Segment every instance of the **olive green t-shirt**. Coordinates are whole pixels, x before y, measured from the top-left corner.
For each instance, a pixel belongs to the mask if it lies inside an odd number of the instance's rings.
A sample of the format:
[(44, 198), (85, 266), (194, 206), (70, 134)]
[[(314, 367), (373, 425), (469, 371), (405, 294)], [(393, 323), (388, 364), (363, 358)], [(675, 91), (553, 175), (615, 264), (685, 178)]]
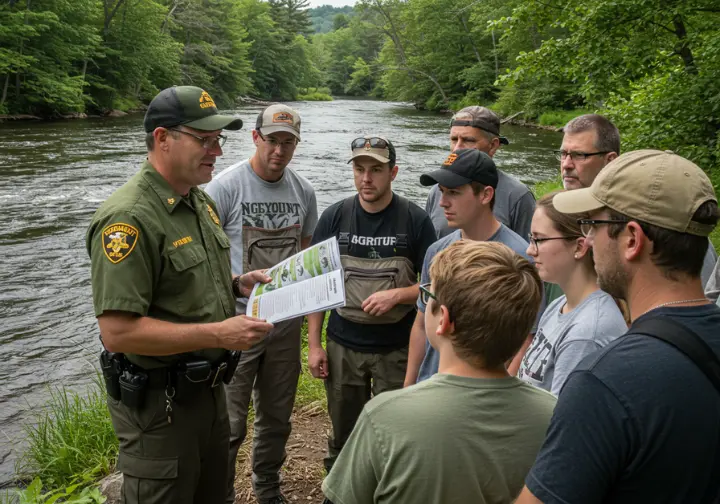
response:
[(552, 395), (512, 377), (497, 379), (477, 379), (437, 373), (427, 380), (411, 387), (378, 395), (367, 403), (348, 441), (321, 488), (327, 498), (335, 504), (403, 503), (453, 504), (510, 503), (516, 498), (543, 442), (556, 400)]
[[(121, 311), (177, 323), (204, 323), (221, 321), (234, 315), (235, 301), (231, 286), (230, 243), (220, 225), (213, 200), (200, 189), (194, 188), (185, 196), (177, 194), (149, 162), (145, 161), (140, 171), (108, 198), (95, 213), (86, 236), (86, 246), (91, 259), (91, 277), (95, 315), (99, 316), (106, 311)], [(126, 355), (132, 362), (147, 369), (164, 366), (186, 359), (191, 355), (215, 361), (226, 353), (221, 349), (209, 349), (188, 354), (159, 357)]]

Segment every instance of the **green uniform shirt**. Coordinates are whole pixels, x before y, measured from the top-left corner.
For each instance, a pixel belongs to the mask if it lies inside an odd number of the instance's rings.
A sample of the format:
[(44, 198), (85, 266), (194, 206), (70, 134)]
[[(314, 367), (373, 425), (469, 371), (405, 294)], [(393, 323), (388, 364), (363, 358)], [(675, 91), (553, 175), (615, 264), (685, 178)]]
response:
[[(176, 323), (205, 323), (221, 321), (235, 314), (235, 299), (231, 288), (230, 243), (219, 222), (214, 202), (203, 190), (194, 187), (185, 198), (174, 192), (168, 182), (145, 160), (140, 171), (107, 199), (95, 213), (86, 236), (86, 246), (91, 259), (91, 272), (94, 308), (97, 317), (108, 310), (123, 311)], [(215, 361), (224, 356), (225, 349), (208, 349), (189, 354), (158, 357), (126, 355), (132, 362), (146, 369), (157, 368), (187, 359), (190, 355)]]

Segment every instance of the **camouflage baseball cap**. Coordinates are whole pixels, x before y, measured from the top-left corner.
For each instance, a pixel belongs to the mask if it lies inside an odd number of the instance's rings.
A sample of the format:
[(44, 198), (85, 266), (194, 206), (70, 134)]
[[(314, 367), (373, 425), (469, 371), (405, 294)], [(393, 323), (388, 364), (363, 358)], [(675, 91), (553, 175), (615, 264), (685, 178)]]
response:
[(709, 201), (717, 201), (712, 184), (706, 174), (694, 163), (669, 151), (639, 150), (626, 153), (615, 159), (602, 169), (590, 187), (569, 191), (556, 195), (553, 201), (554, 208), (563, 213), (577, 213), (593, 211), (606, 207), (634, 219), (666, 229), (699, 236), (708, 236), (716, 226), (693, 221), (692, 217), (702, 204)]
[(146, 112), (144, 120), (144, 127), (146, 132), (150, 133), (158, 127), (170, 128), (176, 126), (182, 125), (202, 131), (212, 131), (225, 129), (232, 130), (240, 130), (243, 124), (241, 119), (235, 117), (219, 114), (214, 101), (207, 92), (198, 87), (190, 86), (176, 86), (162, 90), (151, 102)]
[(497, 137), (502, 145), (509, 145), (509, 140), (505, 137), (500, 135), (500, 130), (501, 122), (499, 117), (491, 110), (485, 107), (479, 106), (472, 106), (459, 110), (453, 117), (451, 121), (451, 128), (454, 126), (469, 126), (483, 130)]

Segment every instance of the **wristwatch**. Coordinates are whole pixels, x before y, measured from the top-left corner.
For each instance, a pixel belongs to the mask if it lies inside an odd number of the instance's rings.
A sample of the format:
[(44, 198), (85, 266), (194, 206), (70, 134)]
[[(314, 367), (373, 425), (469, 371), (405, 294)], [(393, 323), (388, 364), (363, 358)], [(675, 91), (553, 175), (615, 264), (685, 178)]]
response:
[(232, 281), (232, 290), (235, 297), (238, 298), (243, 297), (240, 286), (241, 280), (241, 275), (237, 275), (239, 276), (234, 277)]

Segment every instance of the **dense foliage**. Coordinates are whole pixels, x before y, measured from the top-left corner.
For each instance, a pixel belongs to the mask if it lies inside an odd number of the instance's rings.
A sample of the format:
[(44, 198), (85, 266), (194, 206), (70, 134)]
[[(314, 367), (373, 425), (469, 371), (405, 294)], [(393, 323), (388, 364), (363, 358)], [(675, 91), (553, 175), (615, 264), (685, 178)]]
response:
[[(490, 104), (503, 115), (522, 113), (527, 120), (563, 118), (573, 109), (600, 111), (611, 116), (621, 128), (624, 148), (649, 147), (672, 149), (690, 157), (709, 171), (720, 166), (720, 11), (717, 0), (360, 0), (353, 9), (326, 6), (308, 10), (308, 0), (0, 0), (0, 113), (30, 113), (44, 116), (132, 107), (148, 100), (157, 90), (172, 84), (196, 84), (208, 89), (221, 104), (229, 106), (242, 96), (287, 100), (331, 94), (380, 97), (411, 102), (428, 109), (458, 108), (468, 104)], [(712, 176), (720, 181), (720, 168)]]

